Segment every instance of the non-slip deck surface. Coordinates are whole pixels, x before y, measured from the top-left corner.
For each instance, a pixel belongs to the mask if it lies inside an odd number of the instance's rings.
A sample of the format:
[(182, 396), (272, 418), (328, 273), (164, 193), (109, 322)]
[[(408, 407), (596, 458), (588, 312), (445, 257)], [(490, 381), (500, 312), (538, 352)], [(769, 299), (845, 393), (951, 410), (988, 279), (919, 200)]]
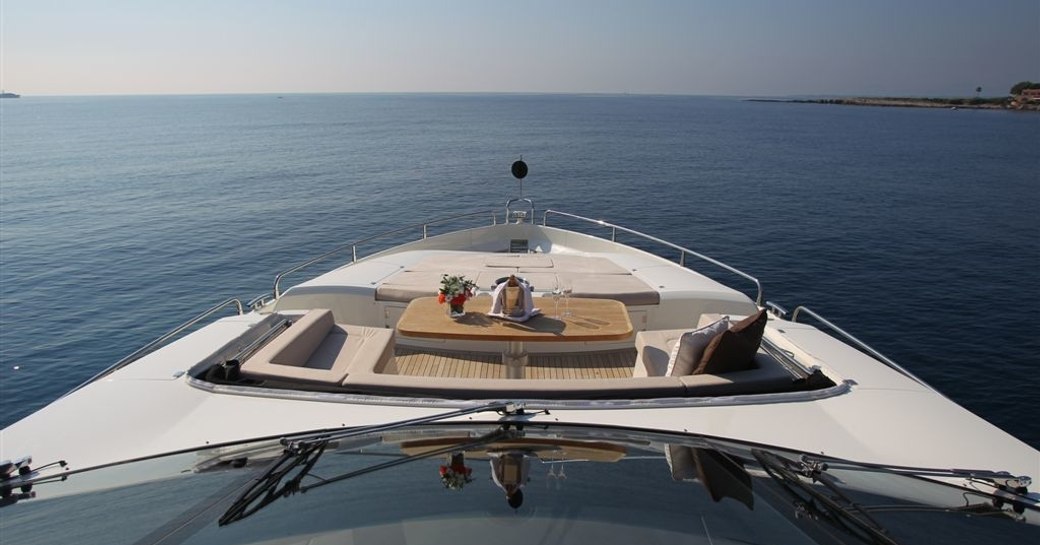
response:
[[(631, 378), (637, 351), (633, 348), (620, 350), (587, 353), (531, 354), (527, 365), (524, 370), (524, 379), (585, 379), (608, 378)], [(422, 351), (398, 346), (395, 352), (398, 374), (416, 376), (474, 378), (508, 378), (506, 366), (501, 363), (501, 354)]]

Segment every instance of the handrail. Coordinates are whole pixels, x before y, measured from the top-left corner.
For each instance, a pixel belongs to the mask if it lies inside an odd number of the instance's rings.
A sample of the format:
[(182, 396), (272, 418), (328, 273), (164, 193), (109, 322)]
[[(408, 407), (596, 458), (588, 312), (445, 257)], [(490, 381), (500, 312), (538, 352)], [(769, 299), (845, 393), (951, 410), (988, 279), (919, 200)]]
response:
[(74, 388), (62, 396), (62, 398), (97, 380), (131, 363), (152, 352), (169, 340), (200, 321), (225, 308), (234, 304), (239, 315), (244, 314), (244, 306), (238, 298), (229, 298), (178, 326), (142, 347)]
[(492, 226), (497, 224), (497, 216), (494, 210), (484, 210), (486, 211), (471, 212), (411, 225), (385, 232), (340, 246), (298, 265), (279, 273), (275, 278), (273, 290), (273, 294), (275, 298), (281, 297), (280, 283), (283, 277), (324, 260), (349, 248), (352, 255), (352, 263), (358, 262), (357, 246), (380, 238), (421, 227), (422, 231), (422, 239), (428, 238), (428, 227), (467, 217), (471, 217), (491, 213)]
[(264, 292), (251, 299), (246, 303), (246, 307), (252, 310), (257, 310), (269, 303), (272, 298), (272, 293), (268, 292)]
[[(528, 216), (532, 224), (535, 220), (535, 209), (532, 199), (522, 198), (513, 198), (506, 201), (505, 208), (505, 215), (504, 222), (508, 223), (515, 218), (517, 223), (521, 223), (528, 220)], [(526, 203), (528, 207), (524, 210), (519, 210), (513, 211), (510, 206), (516, 203)]]
[(694, 251), (650, 235), (601, 220), (597, 220), (569, 213), (549, 209), (544, 212), (542, 225), (547, 227), (547, 219), (550, 214), (559, 215), (581, 220), (601, 226), (611, 228), (612, 232), (610, 240), (616, 243), (616, 235), (618, 230), (641, 237), (648, 240), (659, 243), (680, 251), (679, 265), (685, 267), (685, 255), (689, 254), (720, 267), (753, 282), (757, 289), (757, 296), (755, 302), (758, 306), (762, 306), (764, 297), (762, 285), (758, 279), (729, 265)]
[(936, 391), (930, 385), (875, 349), (844, 330), (805, 306), (797, 306), (791, 314), (790, 322), (796, 322), (800, 313), (804, 312), (832, 330), (838, 333), (857, 346), (863, 351), (872, 356), (891, 368), (933, 391)]
[(771, 301), (766, 301), (765, 306), (772, 311), (774, 315), (780, 318), (784, 318), (788, 313), (787, 309), (780, 305)]

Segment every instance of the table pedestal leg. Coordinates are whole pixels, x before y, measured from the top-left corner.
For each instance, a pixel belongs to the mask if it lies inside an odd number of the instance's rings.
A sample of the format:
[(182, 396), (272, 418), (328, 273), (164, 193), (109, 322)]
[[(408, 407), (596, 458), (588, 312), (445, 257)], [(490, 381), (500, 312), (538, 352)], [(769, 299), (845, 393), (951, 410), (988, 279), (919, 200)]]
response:
[(507, 378), (524, 378), (524, 369), (528, 362), (528, 354), (522, 341), (508, 341), (506, 348), (502, 355), (502, 361), (506, 366)]

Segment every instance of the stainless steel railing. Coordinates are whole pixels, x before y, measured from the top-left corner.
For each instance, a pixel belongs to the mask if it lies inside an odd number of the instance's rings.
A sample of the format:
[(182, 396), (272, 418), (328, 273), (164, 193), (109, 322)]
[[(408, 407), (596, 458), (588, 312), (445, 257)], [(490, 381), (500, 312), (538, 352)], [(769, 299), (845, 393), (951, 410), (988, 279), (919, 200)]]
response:
[(152, 341), (74, 388), (61, 397), (64, 397), (93, 382), (105, 376), (122, 368), (159, 348), (171, 339), (199, 322), (228, 307), (234, 305), (239, 315), (244, 314), (244, 306), (238, 298), (229, 298), (217, 304)]
[[(284, 277), (344, 252), (349, 249), (351, 253), (351, 263), (356, 263), (359, 259), (357, 246), (376, 240), (412, 230), (421, 229), (421, 239), (427, 239), (429, 227), (469, 217), (490, 214), (492, 226), (498, 224), (497, 216), (494, 210), (461, 214), (395, 229), (339, 246), (327, 252), (279, 273), (275, 278), (272, 297), (277, 298), (282, 295), (280, 284)], [(764, 298), (761, 282), (756, 278), (727, 264), (689, 249), (650, 235), (614, 224), (560, 211), (550, 209), (543, 213), (542, 226), (547, 225), (549, 215), (556, 215), (581, 220), (597, 226), (608, 227), (612, 229), (610, 240), (615, 242), (618, 230), (680, 251), (679, 264), (686, 267), (686, 256), (691, 255), (751, 281), (756, 287), (755, 303), (762, 306)], [(505, 222), (510, 220), (510, 210), (507, 204)], [(250, 302), (255, 303), (263, 299), (257, 298)], [(533, 204), (531, 209), (533, 217)], [(522, 200), (529, 203), (527, 199)]]
[(251, 299), (246, 303), (246, 307), (252, 310), (257, 310), (261, 308), (273, 300), (273, 294), (270, 292), (264, 292)]
[(679, 263), (682, 267), (686, 266), (685, 260), (687, 255), (691, 255), (733, 273), (754, 283), (757, 289), (756, 304), (762, 306), (764, 297), (762, 285), (758, 279), (722, 262), (689, 249), (650, 235), (601, 220), (593, 219), (577, 215), (549, 209), (543, 213), (542, 225), (546, 226), (549, 215), (557, 215), (584, 221), (602, 227), (609, 227), (611, 231), (610, 241), (616, 242), (617, 231), (622, 231), (671, 248), (680, 251)]
[(773, 314), (779, 318), (784, 318), (790, 313), (784, 307), (778, 304), (771, 301), (766, 301), (765, 305)]
[(288, 275), (325, 260), (348, 249), (351, 249), (351, 263), (355, 263), (359, 260), (358, 255), (358, 246), (376, 240), (412, 230), (421, 229), (421, 239), (427, 239), (429, 227), (457, 220), (464, 218), (490, 214), (492, 226), (497, 224), (497, 216), (494, 210), (461, 214), (412, 225), (385, 232), (349, 243), (336, 248), (282, 272), (275, 277), (273, 292), (275, 298), (280, 297), (282, 293), (280, 287), (281, 280)]
[[(535, 210), (533, 200), (526, 198), (515, 198), (507, 200), (505, 207), (505, 222), (513, 221), (516, 223), (522, 223), (528, 221), (532, 223), (535, 221)], [(517, 204), (526, 205), (521, 209), (514, 210), (512, 207)]]
[(875, 349), (805, 306), (797, 306), (791, 314), (790, 322), (797, 322), (799, 315), (803, 312), (826, 326), (833, 331), (839, 334), (859, 348), (859, 349), (877, 359), (891, 368), (924, 386), (931, 390), (936, 391), (930, 385)]

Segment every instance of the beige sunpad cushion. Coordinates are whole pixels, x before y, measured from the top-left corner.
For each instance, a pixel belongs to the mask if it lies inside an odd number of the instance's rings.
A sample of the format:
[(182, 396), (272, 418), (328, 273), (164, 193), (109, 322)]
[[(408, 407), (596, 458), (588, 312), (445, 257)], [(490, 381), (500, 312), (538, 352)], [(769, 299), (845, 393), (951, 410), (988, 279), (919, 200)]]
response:
[(484, 266), (496, 268), (525, 268), (540, 269), (553, 268), (555, 263), (555, 259), (546, 255), (538, 254), (504, 254), (485, 257)]
[[(660, 303), (660, 293), (637, 277), (629, 274), (571, 274), (544, 272), (519, 273), (537, 292), (549, 292), (557, 281), (571, 283), (574, 297), (606, 298), (616, 300), (629, 305), (655, 305)], [(381, 301), (409, 302), (416, 298), (436, 295), (443, 272), (431, 271), (413, 271), (405, 270), (388, 278), (376, 288), (375, 299)], [(496, 270), (479, 271), (453, 270), (453, 274), (462, 274), (472, 280), (476, 281), (479, 289), (490, 290), (497, 280), (508, 275)]]
[(574, 297), (585, 297), (613, 299), (629, 305), (656, 305), (661, 301), (659, 292), (635, 276), (629, 275), (585, 275), (575, 277), (572, 282)]
[(444, 252), (428, 256), (420, 260), (405, 267), (405, 271), (418, 271), (435, 272), (439, 275), (445, 273), (445, 265), (448, 264), (452, 267), (461, 270), (467, 270), (476, 271), (485, 268), (485, 261), (488, 255), (483, 253)]
[[(376, 290), (375, 299), (381, 301), (409, 302), (418, 297), (436, 296), (440, 287), (441, 278), (446, 271), (417, 271), (405, 270), (390, 277), (378, 286)], [(463, 275), (472, 280), (477, 281), (478, 271), (454, 269), (451, 273)]]
[(333, 323), (331, 310), (317, 309), (311, 311), (295, 322), (285, 331), (273, 339), (242, 364), (241, 371), (244, 376), (263, 379), (278, 379), (337, 385), (343, 382), (353, 368), (374, 369), (384, 368), (393, 357), (393, 330)]
[[(552, 255), (553, 272), (583, 274), (631, 274), (631, 272), (607, 258), (600, 257), (569, 255)], [(537, 272), (544, 269), (537, 268), (527, 265), (519, 266), (519, 272)]]
[(330, 309), (314, 309), (292, 323), (287, 330), (256, 352), (251, 359), (259, 361), (266, 361), (280, 365), (295, 366), (301, 366), (305, 364), (315, 350), (324, 340), (334, 325), (333, 315)]

